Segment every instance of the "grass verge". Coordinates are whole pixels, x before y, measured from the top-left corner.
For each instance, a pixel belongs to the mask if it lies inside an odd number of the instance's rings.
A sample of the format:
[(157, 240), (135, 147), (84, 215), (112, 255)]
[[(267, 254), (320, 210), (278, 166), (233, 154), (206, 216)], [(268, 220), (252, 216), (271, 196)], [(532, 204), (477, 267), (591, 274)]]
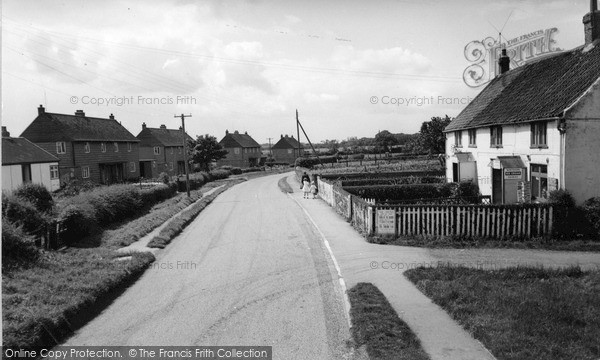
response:
[(287, 193), (293, 193), (293, 190), (287, 181), (287, 177), (282, 177), (278, 182), (278, 186), (282, 192)]
[(357, 347), (365, 346), (370, 360), (385, 359), (400, 359), (413, 360), (430, 359), (421, 347), (420, 342), (410, 329), (399, 317), (384, 295), (372, 283), (359, 283), (348, 291), (351, 308), (350, 313), (352, 321), (352, 329), (353, 337)]
[(521, 359), (598, 359), (600, 355), (600, 313), (600, 271), (583, 272), (579, 267), (557, 270), (551, 269), (518, 267), (494, 271), (479, 270), (462, 267), (414, 268), (404, 274), (425, 294), (445, 310), (477, 339), (481, 341), (498, 359), (516, 360)]
[(105, 306), (104, 302), (109, 301), (140, 276), (154, 259), (151, 253), (134, 254), (131, 260), (116, 261), (112, 250), (104, 249), (87, 249), (69, 248), (62, 252), (48, 252), (35, 266), (3, 273), (2, 289), (3, 345), (16, 347), (49, 346), (55, 345), (94, 316)]
[(499, 240), (468, 238), (452, 237), (428, 237), (420, 236), (396, 238), (389, 236), (369, 236), (367, 240), (372, 243), (401, 246), (423, 247), (430, 248), (502, 248), (525, 249), (537, 249), (563, 251), (577, 251), (600, 252), (600, 241), (588, 239), (574, 240), (560, 240), (541, 238), (536, 238), (525, 240)]
[(243, 179), (235, 179), (237, 180), (230, 181), (223, 187), (219, 189), (197, 202), (189, 209), (183, 212), (171, 221), (149, 242), (147, 246), (153, 248), (164, 248), (192, 222), (206, 206), (212, 202), (218, 195), (234, 185), (244, 181)]

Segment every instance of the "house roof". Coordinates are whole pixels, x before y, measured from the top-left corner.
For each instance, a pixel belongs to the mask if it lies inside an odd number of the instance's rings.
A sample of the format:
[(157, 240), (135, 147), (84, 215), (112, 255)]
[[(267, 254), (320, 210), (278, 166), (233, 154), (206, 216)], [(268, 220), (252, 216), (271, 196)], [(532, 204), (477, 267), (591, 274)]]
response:
[(577, 48), (554, 55), (545, 57), (509, 71), (493, 79), (479, 94), (445, 129), (446, 132), (464, 129), (495, 125), (509, 124), (557, 118), (580, 98), (600, 77), (600, 43), (596, 42), (595, 45)]
[(233, 132), (235, 133), (226, 132), (226, 134), (223, 138), (219, 143), (225, 148), (231, 148), (238, 147), (247, 148), (260, 147), (260, 145), (249, 135), (247, 133), (241, 134), (237, 131)]
[(2, 165), (25, 164), (59, 162), (58, 158), (25, 138), (2, 137)]
[[(166, 127), (156, 128), (151, 128), (145, 127), (136, 137), (141, 141), (139, 146), (153, 146), (157, 145), (170, 146), (182, 146), (182, 131), (179, 129), (167, 129)], [(193, 141), (193, 138), (186, 134), (187, 140)]]
[[(280, 138), (280, 140), (274, 145), (273, 145), (272, 149), (297, 149), (299, 145), (299, 142), (294, 138), (286, 135), (286, 136)], [(301, 144), (299, 148), (302, 148)]]
[(71, 115), (42, 112), (25, 130), (21, 135), (33, 142), (76, 141), (119, 141), (138, 142), (139, 140), (118, 122), (114, 119), (110, 119), (91, 117), (83, 115)]

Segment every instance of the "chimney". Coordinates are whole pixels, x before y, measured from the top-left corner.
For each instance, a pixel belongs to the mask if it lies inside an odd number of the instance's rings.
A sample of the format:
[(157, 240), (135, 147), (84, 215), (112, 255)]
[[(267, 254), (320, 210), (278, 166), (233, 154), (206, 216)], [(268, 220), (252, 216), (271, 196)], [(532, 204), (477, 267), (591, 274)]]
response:
[(281, 136), (282, 140), (284, 137), (282, 133)]
[(166, 125), (162, 124), (160, 125), (160, 129), (166, 129)]
[(227, 129), (226, 128), (225, 134), (228, 135), (229, 133)]
[(146, 129), (146, 127), (147, 127), (145, 122), (143, 122), (142, 125), (142, 130)]
[(45, 108), (41, 105), (39, 105), (38, 110), (38, 115), (41, 115), (45, 113)]
[(85, 114), (83, 110), (76, 110), (75, 115), (76, 116), (86, 117), (85, 116)]
[(600, 13), (598, 10), (597, 0), (590, 0), (590, 12), (583, 17), (584, 30), (585, 34), (585, 45), (589, 45), (596, 40), (600, 39)]
[(502, 54), (498, 61), (499, 66), (500, 70), (500, 74), (504, 74), (510, 70), (510, 59), (507, 55), (507, 51), (506, 49), (502, 49)]
[(245, 131), (245, 135), (248, 135), (248, 133), (249, 132)]
[(235, 129), (234, 134), (238, 134), (240, 133), (236, 130)]
[(2, 126), (1, 128), (2, 132), (2, 138), (6, 138), (10, 137), (10, 133), (7, 130), (6, 126)]
[(115, 119), (113, 114), (111, 113), (109, 117), (109, 119), (114, 120)]

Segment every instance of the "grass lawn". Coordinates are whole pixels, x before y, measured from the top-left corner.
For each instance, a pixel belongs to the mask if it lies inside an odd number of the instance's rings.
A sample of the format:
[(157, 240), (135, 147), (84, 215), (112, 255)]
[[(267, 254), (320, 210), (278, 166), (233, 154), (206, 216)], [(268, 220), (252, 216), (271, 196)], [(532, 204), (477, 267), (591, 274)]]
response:
[(399, 317), (384, 295), (372, 283), (359, 283), (348, 291), (351, 308), (350, 313), (352, 321), (352, 329), (353, 337), (357, 347), (365, 346), (370, 360), (387, 359), (425, 360), (429, 358), (421, 347), (420, 342), (410, 329)]
[(481, 341), (498, 359), (543, 359), (547, 360), (562, 359), (591, 359), (596, 360), (600, 358), (600, 271), (583, 272), (577, 267), (559, 270), (518, 267), (494, 271), (489, 271), (458, 267), (440, 267), (436, 268), (421, 268), (408, 270), (405, 274), (420, 290), (445, 310), (477, 339)]
[(398, 238), (378, 236), (370, 236), (368, 241), (373, 243), (403, 246), (423, 247), (430, 248), (503, 248), (526, 249), (538, 249), (564, 251), (581, 251), (600, 252), (600, 241), (593, 239), (559, 240), (540, 238), (520, 241), (514, 240), (469, 239), (445, 237), (447, 238), (428, 238), (420, 236)]

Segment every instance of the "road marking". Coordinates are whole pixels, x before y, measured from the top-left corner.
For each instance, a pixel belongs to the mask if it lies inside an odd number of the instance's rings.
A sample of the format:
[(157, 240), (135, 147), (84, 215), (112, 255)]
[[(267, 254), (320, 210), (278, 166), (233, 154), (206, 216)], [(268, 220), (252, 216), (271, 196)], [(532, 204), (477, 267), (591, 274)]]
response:
[(288, 196), (298, 204), (317, 231), (322, 239), (324, 244), (327, 249), (332, 260), (337, 273), (339, 282), (342, 289), (345, 313), (350, 330), (352, 326), (350, 315), (350, 303), (344, 278), (341, 273), (341, 270), (328, 241), (326, 237), (313, 219), (301, 203), (296, 200), (291, 194), (287, 193)]

